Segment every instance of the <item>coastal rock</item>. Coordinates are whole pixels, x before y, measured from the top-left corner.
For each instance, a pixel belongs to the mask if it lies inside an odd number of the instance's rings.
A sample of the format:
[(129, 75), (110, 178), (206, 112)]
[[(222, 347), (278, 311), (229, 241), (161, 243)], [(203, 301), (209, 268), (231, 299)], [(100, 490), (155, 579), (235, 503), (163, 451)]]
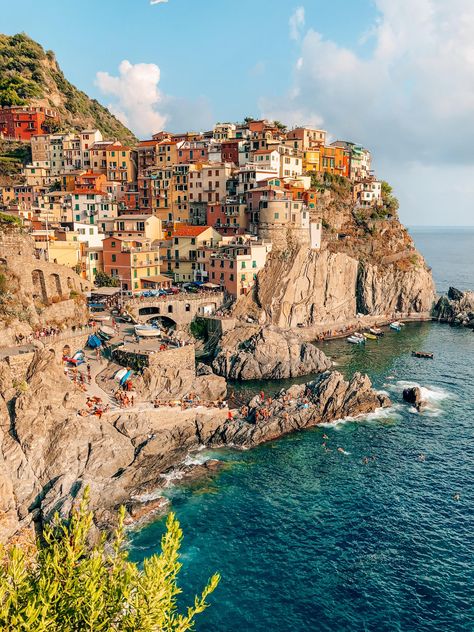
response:
[(271, 403), (260, 402), (254, 399), (247, 419), (236, 419), (216, 428), (203, 426), (199, 430), (202, 442), (207, 445), (216, 446), (229, 444), (244, 447), (251, 447), (289, 433), (298, 430), (348, 417), (355, 417), (373, 412), (380, 407), (387, 407), (392, 404), (386, 395), (378, 393), (373, 389), (369, 377), (356, 373), (350, 381), (346, 381), (340, 372), (332, 372), (323, 375), (318, 379), (307, 384), (295, 385), (280, 393)]
[(470, 291), (463, 292), (450, 286), (447, 296), (441, 296), (433, 309), (433, 317), (439, 321), (474, 328), (474, 292)]
[(426, 405), (425, 401), (422, 398), (421, 392), (420, 388), (415, 386), (416, 387), (410, 387), (403, 390), (403, 399), (414, 406), (419, 413)]
[(152, 367), (147, 367), (135, 382), (135, 389), (140, 400), (150, 401), (157, 398), (163, 401), (172, 400), (178, 400), (194, 392), (202, 401), (214, 401), (226, 397), (227, 385), (225, 379), (214, 374), (211, 368), (205, 373), (201, 367), (198, 376), (193, 369), (166, 367), (168, 368)]
[[(117, 508), (122, 504), (130, 506), (129, 521), (141, 520), (161, 509), (161, 501), (152, 502), (166, 484), (168, 474), (185, 461), (187, 454), (203, 447), (250, 447), (279, 437), (290, 432), (344, 417), (368, 413), (389, 404), (389, 399), (373, 391), (369, 378), (357, 374), (347, 382), (340, 373), (325, 373), (309, 384), (293, 386), (265, 404), (254, 398), (245, 417), (236, 411), (230, 420), (226, 408), (199, 406), (183, 410), (179, 407), (163, 407), (155, 409), (110, 411), (99, 419), (94, 416), (81, 417), (76, 411), (85, 405), (85, 394), (68, 380), (50, 352), (37, 352), (28, 370), (25, 387), (9, 403), (12, 413), (3, 418), (0, 428), (0, 537), (3, 542), (34, 521), (49, 520), (57, 511), (66, 516), (86, 485), (90, 488), (90, 506), (95, 512), (96, 526), (114, 526)], [(208, 462), (194, 471), (192, 463), (179, 470), (183, 480), (192, 480), (196, 475), (209, 474), (218, 467), (218, 463)], [(194, 379), (226, 381), (213, 375), (204, 375)], [(3, 411), (7, 402), (0, 396)]]
[(331, 362), (322, 351), (312, 344), (301, 340), (298, 336), (290, 332), (282, 331), (274, 327), (261, 328), (252, 326), (248, 327), (238, 327), (227, 334), (221, 339), (217, 355), (211, 365), (218, 374), (234, 380), (271, 379), (281, 379), (322, 372), (330, 368)]

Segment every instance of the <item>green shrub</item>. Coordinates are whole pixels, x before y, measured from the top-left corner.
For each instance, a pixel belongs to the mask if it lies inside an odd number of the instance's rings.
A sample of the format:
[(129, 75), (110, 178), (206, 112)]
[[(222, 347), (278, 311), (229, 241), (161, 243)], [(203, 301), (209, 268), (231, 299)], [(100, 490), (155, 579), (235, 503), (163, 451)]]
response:
[(75, 632), (80, 630), (98, 632), (150, 632), (155, 631), (184, 632), (193, 628), (195, 617), (207, 607), (207, 598), (216, 588), (220, 578), (215, 574), (201, 593), (183, 615), (177, 611), (177, 597), (181, 592), (176, 581), (181, 567), (178, 556), (183, 533), (174, 515), (170, 514), (167, 521), (167, 530), (161, 541), (161, 553), (145, 560), (142, 569), (129, 560), (125, 546), (124, 523), (124, 508), (119, 513), (119, 522), (111, 543), (107, 543), (104, 534), (94, 547), (87, 544), (94, 516), (88, 510), (88, 491), (68, 522), (61, 521), (57, 515), (52, 524), (46, 527), (35, 551), (25, 551), (17, 545), (3, 549), (0, 570), (0, 629), (22, 632)]

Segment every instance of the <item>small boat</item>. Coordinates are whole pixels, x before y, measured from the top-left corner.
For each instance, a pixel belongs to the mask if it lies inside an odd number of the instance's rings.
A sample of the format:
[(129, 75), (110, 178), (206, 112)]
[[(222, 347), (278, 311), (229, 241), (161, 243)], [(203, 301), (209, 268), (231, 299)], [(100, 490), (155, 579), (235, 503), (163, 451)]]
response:
[(395, 321), (395, 322), (390, 323), (389, 328), (396, 331), (401, 331), (401, 325), (399, 322)]
[(136, 334), (140, 337), (157, 337), (161, 336), (161, 330), (152, 326), (148, 325), (136, 325), (134, 328)]
[(111, 327), (103, 325), (102, 324), (99, 331), (104, 334), (110, 337), (116, 336), (115, 335), (115, 330)]
[(347, 342), (351, 344), (362, 344), (365, 342), (365, 338), (362, 336), (352, 335), (346, 338)]
[(368, 332), (364, 332), (363, 335), (366, 339), (373, 340), (377, 340), (377, 335)]
[(412, 351), (412, 356), (419, 358), (433, 359), (434, 358), (434, 354), (430, 352), (416, 351)]
[(376, 327), (373, 327), (369, 329), (369, 331), (370, 333), (378, 337), (380, 337), (384, 335), (384, 333), (380, 328)]

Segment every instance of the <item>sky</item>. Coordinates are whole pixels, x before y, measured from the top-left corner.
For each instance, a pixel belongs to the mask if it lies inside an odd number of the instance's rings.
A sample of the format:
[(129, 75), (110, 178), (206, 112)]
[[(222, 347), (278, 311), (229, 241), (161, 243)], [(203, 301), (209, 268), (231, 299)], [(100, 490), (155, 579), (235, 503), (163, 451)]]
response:
[(47, 4), (33, 0), (24, 0), (19, 4), (0, 0), (1, 31), (10, 34), (23, 31), (54, 52), (68, 80), (107, 106), (142, 139), (161, 129), (173, 131), (210, 129), (215, 121), (241, 121), (246, 115), (279, 119), (290, 125), (305, 124), (326, 128), (332, 139), (352, 140), (371, 149), (377, 175), (391, 183), (400, 201), (400, 217), (408, 225), (474, 225), (474, 0), (238, 0), (48, 0)]

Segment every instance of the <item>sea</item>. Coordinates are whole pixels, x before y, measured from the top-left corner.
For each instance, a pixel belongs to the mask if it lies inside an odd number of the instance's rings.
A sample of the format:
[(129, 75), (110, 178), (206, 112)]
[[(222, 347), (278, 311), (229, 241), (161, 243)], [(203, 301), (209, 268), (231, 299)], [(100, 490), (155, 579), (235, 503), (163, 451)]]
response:
[[(180, 579), (182, 605), (188, 604), (216, 570), (223, 578), (210, 600), (211, 606), (197, 620), (196, 630), (231, 632), (259, 631), (415, 632), (424, 631), (457, 632), (474, 630), (474, 333), (470, 330), (433, 323), (407, 324), (400, 333), (388, 331), (383, 338), (361, 347), (334, 340), (321, 346), (348, 378), (356, 371), (368, 372), (376, 388), (389, 393), (394, 406), (357, 420), (342, 420), (331, 425), (296, 433), (252, 450), (201, 451), (190, 458), (200, 461), (215, 457), (225, 463), (214, 478), (185, 486), (171, 486), (167, 491), (184, 533)], [(474, 288), (474, 228), (415, 228), (410, 230), (417, 246), (432, 267), (438, 292), (446, 292), (450, 284), (462, 289)], [(160, 520), (131, 535), (130, 555), (138, 563), (159, 550), (165, 522)], [(429, 406), (421, 415), (402, 401), (402, 389), (409, 385), (419, 385)], [(234, 384), (242, 396), (264, 389), (268, 394), (289, 385), (292, 381)], [(434, 352), (434, 360), (417, 359), (411, 356), (412, 349)]]

